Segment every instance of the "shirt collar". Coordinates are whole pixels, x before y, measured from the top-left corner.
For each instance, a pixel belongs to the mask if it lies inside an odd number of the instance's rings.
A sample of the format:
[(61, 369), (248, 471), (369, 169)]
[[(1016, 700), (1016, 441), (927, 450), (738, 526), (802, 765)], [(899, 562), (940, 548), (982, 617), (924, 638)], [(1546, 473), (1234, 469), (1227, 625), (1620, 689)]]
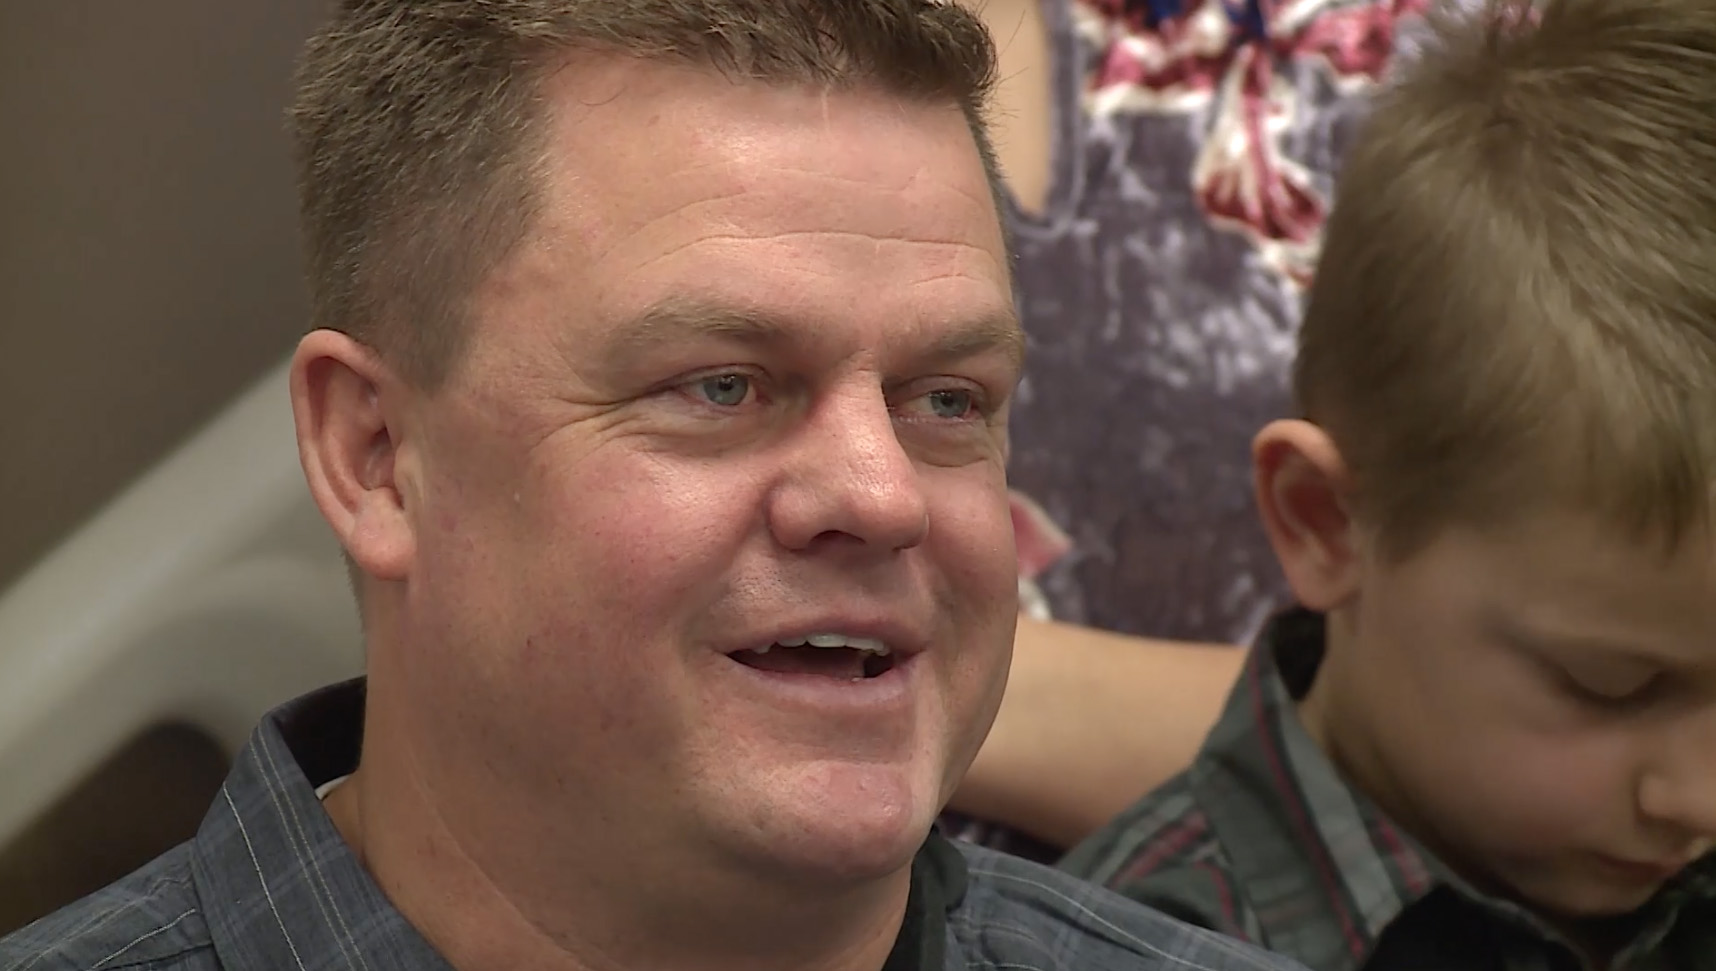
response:
[[(1295, 704), (1309, 689), (1324, 652), (1325, 625), (1321, 614), (1295, 608), (1273, 619), (1251, 652), (1243, 673), (1192, 771), (1193, 786), (1271, 945), (1326, 971), (1355, 971), (1365, 963), (1389, 925), (1436, 893), (1453, 893), (1508, 922), (1522, 924), (1544, 938), (1561, 939), (1548, 925), (1517, 905), (1479, 892), (1393, 823), (1372, 802), (1348, 785), (1301, 724)], [(1691, 900), (1716, 900), (1716, 856), (1695, 865), (1653, 903), (1650, 921), (1621, 956), (1653, 949), (1669, 934), (1682, 907)]]
[(964, 856), (938, 832), (933, 831), (912, 865), (912, 880), (906, 914), (894, 946), (882, 971), (936, 971), (957, 965), (948, 961), (950, 943), (947, 917), (960, 903), (965, 895), (968, 878), (968, 867)]
[[(301, 971), (452, 971), (450, 964), (398, 913), (351, 852), (316, 797), (316, 786), (350, 773), (357, 765), (361, 744), (365, 689), (361, 679), (313, 692), (266, 715), (237, 759), (192, 844), (193, 875), (217, 953), (224, 967), (267, 967)], [(968, 877), (965, 857), (938, 833), (933, 832), (913, 863), (907, 916), (884, 971), (930, 971), (942, 968), (948, 951), (946, 915), (963, 900)]]
[(355, 681), (317, 691), (266, 715), (239, 756), (193, 843), (193, 873), (216, 950), (224, 967), (272, 967), (302, 971), (403, 971), (409, 969), (452, 971), (447, 963), (394, 908), (348, 848), (314, 794), (316, 785), (352, 771), (358, 759), (364, 698), (363, 682)]
[(1251, 652), (1240, 679), (1191, 773), (1196, 792), (1271, 945), (1329, 971), (1351, 971), (1361, 965), (1388, 924), (1437, 886), (1429, 858), (1410, 838), (1395, 828), (1363, 797), (1349, 788), (1301, 725), (1286, 673), (1303, 692), (1314, 674), (1322, 649), (1322, 617), (1305, 611), (1291, 611), (1273, 620)]

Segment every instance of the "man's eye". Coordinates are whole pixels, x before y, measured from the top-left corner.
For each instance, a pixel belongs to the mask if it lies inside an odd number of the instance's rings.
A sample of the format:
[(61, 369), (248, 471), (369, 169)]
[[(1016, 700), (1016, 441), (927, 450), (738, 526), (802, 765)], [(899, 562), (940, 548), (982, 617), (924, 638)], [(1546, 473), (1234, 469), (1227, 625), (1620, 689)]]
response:
[(945, 419), (958, 419), (967, 417), (974, 408), (975, 403), (973, 392), (956, 389), (944, 389), (929, 393), (927, 397), (931, 410), (935, 417)]
[(696, 382), (697, 390), (711, 403), (723, 407), (735, 407), (744, 403), (751, 394), (751, 380), (744, 375), (728, 373), (709, 377)]

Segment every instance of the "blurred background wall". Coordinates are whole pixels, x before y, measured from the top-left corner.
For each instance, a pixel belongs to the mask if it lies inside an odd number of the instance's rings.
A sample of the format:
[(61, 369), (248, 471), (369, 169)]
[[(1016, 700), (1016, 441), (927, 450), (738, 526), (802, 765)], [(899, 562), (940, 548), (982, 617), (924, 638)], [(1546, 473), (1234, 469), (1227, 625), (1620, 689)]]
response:
[[(56, 0), (0, 4), (0, 590), (289, 351), (306, 318), (294, 227), (291, 165), (282, 119), (295, 52), (321, 14), (319, 0)], [(185, 726), (160, 725), (143, 732), (21, 836), (0, 847), (0, 934), (119, 876), (192, 833), (224, 773), (225, 755), (208, 738)]]

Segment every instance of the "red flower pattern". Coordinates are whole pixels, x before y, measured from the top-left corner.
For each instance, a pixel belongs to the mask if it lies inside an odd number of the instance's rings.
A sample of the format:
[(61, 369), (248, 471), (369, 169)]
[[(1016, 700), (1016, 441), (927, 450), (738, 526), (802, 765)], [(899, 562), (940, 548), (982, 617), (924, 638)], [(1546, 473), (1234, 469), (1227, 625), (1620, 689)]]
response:
[(1424, 12), (1430, 0), (1081, 0), (1082, 23), (1100, 50), (1087, 93), (1095, 113), (1136, 111), (1160, 114), (1191, 114), (1216, 106), (1191, 176), (1198, 202), (1214, 223), (1242, 232), (1252, 240), (1269, 266), (1301, 284), (1310, 280), (1327, 206), (1305, 168), (1285, 155), (1280, 142), (1300, 107), (1294, 87), (1282, 74), (1283, 68), (1305, 57), (1320, 61), (1336, 84), (1348, 90), (1380, 80), (1394, 54), (1397, 25), (1403, 17)]

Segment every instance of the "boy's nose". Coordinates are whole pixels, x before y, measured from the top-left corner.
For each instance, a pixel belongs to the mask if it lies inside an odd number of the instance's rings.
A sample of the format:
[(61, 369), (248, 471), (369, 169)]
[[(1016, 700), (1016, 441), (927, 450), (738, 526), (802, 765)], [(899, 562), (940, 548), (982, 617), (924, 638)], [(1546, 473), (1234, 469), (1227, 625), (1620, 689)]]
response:
[(1639, 782), (1638, 800), (1640, 813), (1653, 823), (1680, 832), (1702, 852), (1707, 852), (1716, 841), (1716, 713), (1711, 713), (1664, 742), (1658, 750), (1658, 756)]
[(1639, 803), (1642, 814), (1651, 822), (1665, 829), (1670, 829), (1696, 844), (1698, 855), (1708, 851), (1716, 834), (1716, 786), (1706, 780), (1692, 785), (1652, 775), (1640, 787)]

